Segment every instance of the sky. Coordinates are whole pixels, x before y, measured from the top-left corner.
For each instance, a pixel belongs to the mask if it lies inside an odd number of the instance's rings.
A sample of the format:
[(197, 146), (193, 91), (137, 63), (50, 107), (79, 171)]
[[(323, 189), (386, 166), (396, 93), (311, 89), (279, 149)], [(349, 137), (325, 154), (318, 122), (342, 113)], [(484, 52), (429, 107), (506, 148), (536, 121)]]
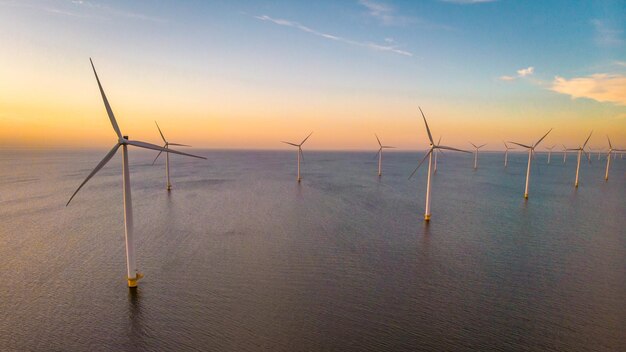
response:
[(610, 135), (613, 145), (626, 146), (626, 0), (557, 1), (487, 0), (440, 0), (244, 1), (0, 0), (0, 148), (109, 148), (116, 142), (88, 58), (92, 58), (122, 132), (134, 139), (158, 143), (157, 120), (168, 140), (204, 148), (289, 149), (279, 141), (299, 142), (313, 132), (304, 149), (333, 150), (377, 150), (376, 133), (384, 143), (405, 150), (425, 149), (429, 144), (418, 107), (423, 108), (435, 139), (442, 135), (442, 144), (462, 148), (485, 143), (488, 150), (503, 150), (503, 140), (531, 143), (553, 128), (544, 145), (580, 146), (593, 129), (590, 147), (607, 148), (606, 135)]

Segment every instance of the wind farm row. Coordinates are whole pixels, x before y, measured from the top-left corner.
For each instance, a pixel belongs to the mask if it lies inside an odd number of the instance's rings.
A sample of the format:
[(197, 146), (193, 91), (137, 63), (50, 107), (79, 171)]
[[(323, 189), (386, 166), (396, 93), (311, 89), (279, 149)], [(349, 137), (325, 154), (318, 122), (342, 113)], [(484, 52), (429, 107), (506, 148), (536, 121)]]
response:
[[(145, 142), (132, 140), (122, 133), (105, 93), (93, 63), (90, 59), (92, 69), (95, 76), (104, 105), (112, 127), (117, 137), (117, 141), (113, 147), (96, 166), (71, 196), (66, 205), (67, 207), (75, 196), (91, 178), (109, 162), (121, 146), (122, 152), (123, 198), (127, 275), (128, 287), (137, 287), (137, 282), (143, 275), (137, 271), (133, 230), (133, 221), (128, 150), (129, 146), (158, 151), (157, 155), (152, 163), (154, 165), (161, 155), (165, 152), (165, 167), (166, 187), (167, 191), (171, 190), (169, 153), (195, 158), (207, 159), (204, 157), (171, 149), (169, 146), (190, 147), (184, 144), (169, 142), (156, 122), (156, 127), (163, 142), (162, 146)], [(431, 218), (431, 182), (432, 174), (437, 172), (437, 161), (439, 153), (450, 152), (473, 153), (470, 151), (441, 144), (441, 137), (435, 143), (424, 112), (419, 108), (424, 123), (430, 145), (424, 156), (409, 176), (409, 180), (415, 175), (427, 158), (428, 160), (427, 182), (426, 189), (426, 200), (424, 218), (427, 223)], [(512, 145), (528, 150), (528, 160), (525, 183), (524, 198), (528, 200), (529, 192), (531, 166), (536, 153), (536, 149), (552, 130), (550, 129), (534, 143), (526, 144), (512, 141), (504, 142), (504, 168), (508, 166), (509, 151), (515, 149)], [(576, 148), (563, 148), (564, 155), (563, 164), (566, 160), (567, 152), (572, 151), (577, 152), (577, 160), (575, 185), (578, 189), (582, 154), (591, 162), (591, 154), (586, 147), (591, 137), (591, 132), (585, 142)], [(301, 182), (301, 162), (305, 159), (302, 147), (311, 136), (312, 131), (299, 143), (284, 141), (281, 142), (297, 148), (297, 183)], [(383, 150), (396, 147), (381, 143), (379, 136), (375, 134), (378, 145), (377, 158), (378, 177), (382, 177), (383, 163)], [(609, 148), (606, 154), (607, 160), (605, 180), (608, 180), (611, 157), (626, 150), (613, 147), (607, 135)], [(474, 147), (473, 156), (473, 169), (478, 170), (479, 150), (487, 145), (470, 143)], [(555, 146), (548, 147), (548, 164), (550, 164), (552, 151)]]

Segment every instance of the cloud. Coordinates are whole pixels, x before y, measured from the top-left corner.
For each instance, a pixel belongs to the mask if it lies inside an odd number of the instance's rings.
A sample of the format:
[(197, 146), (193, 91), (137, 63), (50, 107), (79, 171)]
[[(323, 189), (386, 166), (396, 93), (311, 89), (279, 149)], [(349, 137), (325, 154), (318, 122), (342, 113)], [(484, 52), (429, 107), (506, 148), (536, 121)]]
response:
[(553, 80), (550, 90), (559, 93), (569, 95), (574, 99), (579, 98), (586, 98), (595, 100), (599, 102), (609, 102), (618, 105), (626, 106), (626, 75), (600, 73), (588, 76), (569, 79), (557, 76)]
[(349, 45), (362, 47), (378, 51), (384, 51), (410, 57), (414, 55), (410, 52), (399, 49), (396, 45), (386, 44), (378, 44), (370, 42), (361, 42), (321, 32), (308, 27), (293, 21), (282, 19), (276, 19), (263, 14), (262, 16), (253, 16), (257, 19), (273, 23), (277, 25), (290, 27), (298, 29), (301, 31), (331, 40)]
[(414, 19), (407, 17), (396, 15), (394, 8), (384, 3), (371, 0), (359, 0), (359, 4), (367, 8), (368, 11), (368, 15), (374, 18), (384, 25), (391, 26), (398, 26), (405, 25), (409, 23), (414, 22)]
[(499, 1), (497, 0), (439, 0), (441, 1), (450, 3), (461, 4), (472, 4), (485, 3)]
[(590, 20), (595, 30), (595, 41), (598, 46), (603, 47), (618, 47), (624, 45), (624, 40), (622, 37), (623, 31), (618, 29), (613, 28), (611, 24), (610, 24), (605, 21), (597, 19)]
[(513, 81), (519, 78), (522, 78), (530, 76), (534, 74), (534, 67), (530, 66), (530, 67), (520, 69), (516, 71), (518, 75), (512, 76), (507, 75), (501, 76), (499, 78), (500, 80), (507, 81)]

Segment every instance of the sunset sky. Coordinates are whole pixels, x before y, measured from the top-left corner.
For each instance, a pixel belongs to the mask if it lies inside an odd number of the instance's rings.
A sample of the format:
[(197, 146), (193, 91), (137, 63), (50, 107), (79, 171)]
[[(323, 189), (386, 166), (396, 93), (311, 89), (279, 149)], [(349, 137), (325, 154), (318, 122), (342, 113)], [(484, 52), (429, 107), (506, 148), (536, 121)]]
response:
[(357, 0), (327, 1), (208, 1), (0, 0), (0, 148), (108, 148), (116, 143), (88, 59), (92, 58), (123, 133), (135, 139), (160, 142), (154, 119), (171, 140), (205, 148), (287, 148), (279, 140), (299, 141), (312, 131), (308, 149), (376, 149), (375, 132), (386, 143), (405, 149), (424, 149), (428, 142), (418, 108), (423, 107), (435, 137), (442, 135), (446, 145), (468, 148), (468, 141), (489, 144), (485, 149), (502, 150), (502, 139), (530, 143), (554, 127), (545, 145), (580, 145), (593, 128), (592, 147), (606, 147), (606, 133), (610, 135), (614, 145), (626, 146), (626, 1), (433, 0), (407, 1)]

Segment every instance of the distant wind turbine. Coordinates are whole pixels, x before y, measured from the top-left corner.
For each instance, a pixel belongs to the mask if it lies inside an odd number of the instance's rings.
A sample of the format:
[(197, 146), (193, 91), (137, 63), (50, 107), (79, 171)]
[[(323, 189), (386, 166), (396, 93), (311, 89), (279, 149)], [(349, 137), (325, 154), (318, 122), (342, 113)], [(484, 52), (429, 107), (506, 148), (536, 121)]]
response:
[(529, 189), (529, 181), (531, 164), (532, 156), (534, 152), (534, 150), (545, 137), (551, 132), (552, 128), (549, 131), (533, 145), (531, 146), (518, 143), (514, 142), (508, 142), (515, 144), (524, 148), (528, 149), (528, 161), (526, 177), (525, 189), (524, 196), (525, 199), (528, 199)]
[(508, 164), (508, 151), (516, 148), (510, 147), (509, 147), (506, 142), (503, 141), (504, 145), (505, 145), (504, 162), (504, 167), (506, 168)]
[(547, 164), (550, 164), (551, 158), (551, 154), (553, 149), (554, 149), (556, 145), (554, 145), (551, 147), (545, 148), (549, 151), (548, 153), (548, 157)]
[(479, 149), (485, 146), (487, 144), (483, 144), (479, 146), (477, 146), (471, 142), (468, 142), (473, 145), (475, 149), (474, 156), (474, 169), (477, 169), (478, 165), (478, 155)]
[(562, 145), (563, 149), (562, 148), (563, 152), (563, 164), (567, 163), (566, 162), (566, 160), (568, 149), (565, 145)]
[(74, 197), (83, 186), (103, 167), (107, 164), (116, 153), (119, 148), (122, 147), (123, 174), (124, 210), (125, 239), (126, 245), (127, 273), (128, 287), (137, 287), (137, 282), (143, 275), (137, 272), (134, 248), (132, 207), (130, 181), (127, 146), (129, 145), (152, 150), (162, 151), (199, 158), (198, 156), (163, 148), (157, 145), (138, 141), (129, 140), (127, 136), (122, 135), (99, 79), (92, 61), (90, 58), (91, 65), (98, 84), (101, 95), (109, 118), (113, 128), (118, 138), (117, 142), (114, 146), (80, 185), (77, 190), (73, 193), (66, 205), (67, 207)]
[(588, 152), (584, 150), (584, 149), (588, 142), (591, 136), (593, 131), (592, 131), (582, 146), (580, 146), (577, 148), (571, 148), (567, 150), (572, 151), (577, 151), (577, 166), (576, 170), (575, 187), (577, 188), (579, 185), (579, 172), (581, 160), (581, 156), (584, 152), (590, 163), (591, 161), (590, 156)]
[(625, 149), (614, 149), (608, 136), (607, 134), (607, 138), (609, 145), (609, 149), (607, 155), (607, 163), (605, 176), (605, 180), (608, 181), (609, 171), (610, 168), (611, 154), (616, 152), (620, 152), (620, 155), (623, 155), (623, 152), (626, 151)]
[[(437, 174), (438, 164), (438, 155), (441, 151), (437, 149), (435, 149), (434, 154), (434, 169), (433, 173)], [(441, 140), (442, 137), (440, 135), (440, 137), (437, 144), (438, 145), (440, 144)]]
[[(164, 149), (169, 150), (169, 145), (174, 146), (191, 147), (188, 145), (173, 143), (168, 142), (164, 136), (157, 122), (155, 121), (158, 130), (160, 135), (164, 142), (165, 143), (163, 147)], [(170, 174), (169, 161), (169, 152), (166, 151), (166, 188), (168, 191), (171, 190)], [(160, 151), (154, 160), (152, 164), (153, 166), (159, 157), (163, 152), (164, 151)], [(203, 157), (199, 158), (205, 159), (207, 159)]]
[(301, 147), (312, 134), (312, 132), (299, 144), (292, 143), (290, 142), (282, 141), (282, 143), (288, 144), (294, 146), (298, 148), (297, 159), (297, 182), (301, 182), (300, 171), (300, 167), (301, 157), (303, 160), (303, 154), (302, 149)]
[(378, 155), (378, 176), (381, 176), (382, 174), (382, 159), (383, 149), (385, 149), (396, 148), (392, 146), (386, 146), (381, 144), (380, 140), (376, 134), (375, 135), (375, 136), (380, 147), (377, 153)]
[(432, 157), (435, 150), (439, 150), (443, 149), (462, 152), (471, 153), (468, 151), (440, 145), (439, 144), (435, 145), (428, 125), (425, 117), (420, 107), (419, 109), (423, 118), (427, 132), (430, 143), (430, 147), (427, 153), (414, 170), (409, 177), (410, 180), (425, 160), (429, 157), (428, 170), (427, 183), (426, 196), (425, 215), (424, 217), (427, 222), (430, 220), (431, 216), (430, 210), (431, 196), (431, 175)]

